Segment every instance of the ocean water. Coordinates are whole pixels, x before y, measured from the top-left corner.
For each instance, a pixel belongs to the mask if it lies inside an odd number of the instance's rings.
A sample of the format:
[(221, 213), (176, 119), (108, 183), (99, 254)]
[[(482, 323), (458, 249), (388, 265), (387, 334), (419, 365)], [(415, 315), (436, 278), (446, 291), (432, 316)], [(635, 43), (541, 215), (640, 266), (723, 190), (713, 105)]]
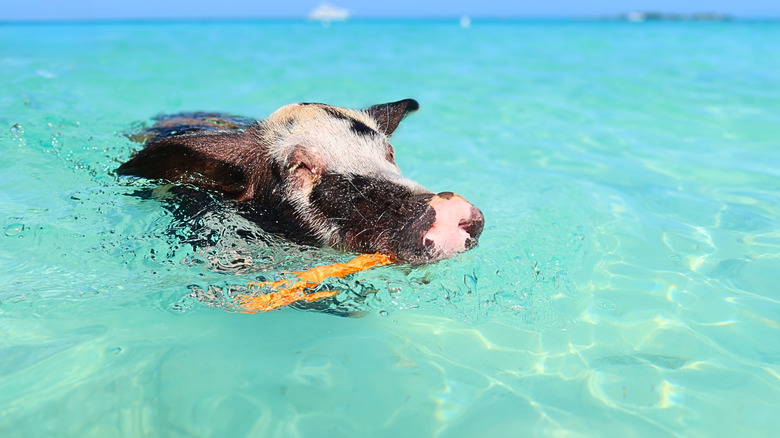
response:
[[(780, 41), (778, 22), (636, 23), (557, 21), (474, 21), (469, 29), (446, 21), (356, 21), (325, 26), (298, 21), (47, 24), (0, 24), (0, 437), (60, 436), (467, 437), (688, 437), (775, 436), (780, 428)], [(419, 99), (422, 110), (406, 119), (393, 137), (397, 160), (406, 175), (434, 191), (457, 191), (483, 210), (487, 224), (478, 248), (449, 261), (417, 268), (390, 265), (326, 283), (339, 291), (338, 302), (365, 315), (357, 319), (291, 308), (260, 314), (231, 313), (219, 307), (225, 296), (256, 279), (352, 257), (329, 250), (307, 250), (282, 242), (247, 241), (235, 235), (241, 219), (217, 208), (208, 220), (220, 232), (212, 247), (193, 247), (189, 238), (199, 232), (178, 219), (161, 200), (133, 195), (152, 183), (118, 179), (112, 171), (139, 147), (123, 136), (162, 113), (205, 109), (263, 118), (283, 104), (306, 100), (356, 108), (408, 97)]]

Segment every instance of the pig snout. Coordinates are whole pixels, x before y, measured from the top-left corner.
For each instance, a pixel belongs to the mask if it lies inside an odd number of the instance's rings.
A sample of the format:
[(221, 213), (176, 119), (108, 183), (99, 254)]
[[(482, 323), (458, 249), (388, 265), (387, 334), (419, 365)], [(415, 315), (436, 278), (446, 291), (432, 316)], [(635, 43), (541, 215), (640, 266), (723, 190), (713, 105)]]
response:
[(431, 227), (423, 236), (423, 245), (435, 254), (440, 254), (446, 257), (472, 249), (476, 246), (484, 224), (484, 219), (480, 210), (458, 195), (451, 192), (442, 192), (432, 198), (429, 204), (435, 213), (435, 221)]
[(481, 211), (460, 196), (451, 192), (442, 192), (432, 197), (423, 212), (417, 217), (404, 230), (406, 245), (398, 249), (398, 256), (408, 262), (429, 262), (444, 259), (469, 250), (476, 246), (484, 225), (484, 217)]

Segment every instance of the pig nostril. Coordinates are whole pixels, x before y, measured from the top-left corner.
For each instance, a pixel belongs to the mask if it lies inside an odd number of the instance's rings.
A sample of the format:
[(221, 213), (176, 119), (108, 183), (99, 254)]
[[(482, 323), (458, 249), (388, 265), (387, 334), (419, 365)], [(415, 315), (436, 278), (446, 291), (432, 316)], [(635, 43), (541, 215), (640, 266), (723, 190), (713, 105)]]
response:
[(460, 229), (468, 233), (470, 237), (478, 237), (479, 232), (478, 231), (478, 221), (470, 219), (468, 220), (461, 220), (458, 225)]
[(470, 237), (466, 239), (465, 244), (465, 248), (467, 251), (472, 249), (477, 246), (478, 242), (479, 241), (475, 238)]
[(429, 250), (433, 249), (434, 245), (434, 244), (433, 240), (429, 239), (426, 238), (423, 243), (423, 246), (428, 250)]
[(472, 211), (470, 216), (466, 219), (462, 219), (458, 224), (459, 228), (468, 233), (471, 238), (477, 239), (480, 235), (482, 231), (484, 225), (484, 221), (482, 213), (476, 208), (472, 207)]

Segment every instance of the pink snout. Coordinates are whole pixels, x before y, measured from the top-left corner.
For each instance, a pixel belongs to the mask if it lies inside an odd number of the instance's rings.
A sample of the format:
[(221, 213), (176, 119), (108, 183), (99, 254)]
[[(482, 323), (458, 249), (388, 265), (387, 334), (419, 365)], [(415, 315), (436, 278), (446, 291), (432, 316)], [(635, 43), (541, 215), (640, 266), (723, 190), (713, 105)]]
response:
[(476, 246), (484, 225), (484, 218), (482, 212), (460, 196), (451, 192), (442, 192), (432, 198), (429, 204), (435, 212), (435, 219), (433, 224), (423, 236), (423, 244), (429, 253), (437, 258), (446, 258), (470, 250)]

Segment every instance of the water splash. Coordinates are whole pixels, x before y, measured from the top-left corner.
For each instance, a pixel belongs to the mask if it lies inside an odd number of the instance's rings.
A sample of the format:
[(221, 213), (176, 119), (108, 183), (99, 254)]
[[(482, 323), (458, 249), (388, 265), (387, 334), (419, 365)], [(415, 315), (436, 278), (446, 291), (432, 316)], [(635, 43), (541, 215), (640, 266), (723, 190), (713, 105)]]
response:
[(14, 223), (7, 226), (5, 230), (5, 235), (9, 237), (21, 237), (25, 229), (25, 225), (22, 223)]

